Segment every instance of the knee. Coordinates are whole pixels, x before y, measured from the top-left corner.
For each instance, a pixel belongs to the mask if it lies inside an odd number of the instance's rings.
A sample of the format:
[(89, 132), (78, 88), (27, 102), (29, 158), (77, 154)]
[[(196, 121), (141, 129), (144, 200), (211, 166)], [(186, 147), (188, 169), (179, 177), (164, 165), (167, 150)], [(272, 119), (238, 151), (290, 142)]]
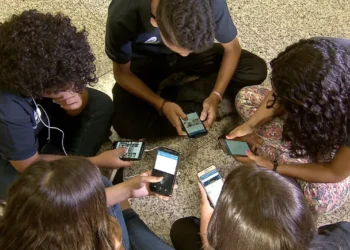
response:
[(145, 137), (144, 131), (144, 126), (138, 126), (139, 123), (137, 121), (133, 121), (134, 119), (129, 120), (127, 116), (121, 114), (120, 115), (118, 111), (116, 112), (115, 110), (113, 117), (113, 127), (119, 137), (124, 138), (135, 140), (137, 140), (141, 139)]
[(255, 66), (255, 72), (256, 72), (255, 76), (252, 76), (256, 79), (252, 79), (257, 83), (254, 84), (260, 84), (266, 79), (267, 75), (267, 65), (265, 61), (261, 57), (257, 56), (255, 56), (254, 64)]
[(199, 219), (194, 217), (185, 217), (177, 220), (172, 224), (170, 232), (170, 237), (173, 242), (176, 242), (179, 237), (183, 234), (185, 230), (191, 228), (195, 222), (194, 223), (194, 218), (198, 220), (199, 222)]
[(313, 213), (318, 214), (330, 213), (340, 208), (344, 203), (349, 195), (349, 187), (348, 180), (337, 183), (310, 183), (299, 181), (299, 183), (306, 199), (308, 202), (309, 206)]
[(113, 112), (113, 103), (110, 97), (106, 94), (98, 90), (90, 88), (87, 88), (89, 97), (88, 101), (88, 105), (94, 114), (95, 113), (99, 113), (111, 117)]
[(194, 229), (198, 228), (199, 229), (200, 222), (199, 218), (193, 217), (185, 217), (177, 220), (172, 224), (171, 228), (170, 235), (175, 237), (180, 234), (184, 232), (184, 229), (194, 228)]
[(235, 98), (235, 105), (237, 109), (237, 110), (244, 106), (245, 105), (249, 105), (249, 103), (251, 100), (252, 93), (255, 91), (253, 90), (255, 87), (256, 86), (249, 86), (242, 88), (237, 94)]

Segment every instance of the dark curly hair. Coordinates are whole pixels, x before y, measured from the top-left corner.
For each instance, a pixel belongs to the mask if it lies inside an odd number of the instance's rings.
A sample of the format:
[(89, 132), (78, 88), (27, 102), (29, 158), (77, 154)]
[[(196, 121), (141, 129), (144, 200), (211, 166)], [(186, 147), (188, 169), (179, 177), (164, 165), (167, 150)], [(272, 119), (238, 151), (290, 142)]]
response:
[(53, 15), (48, 13), (44, 14), (34, 10), (28, 10), (19, 15), (14, 15), (7, 21), (0, 24), (0, 91), (5, 91), (24, 96), (33, 96), (33, 98), (39, 98), (46, 94), (57, 93), (69, 89), (76, 92), (81, 92), (87, 84), (91, 85), (97, 81), (94, 62), (95, 60), (87, 40), (87, 33), (85, 29), (78, 31), (76, 27), (72, 26), (70, 19), (62, 14)]
[(288, 47), (274, 59), (271, 62), (272, 71), (271, 78), (273, 89), (277, 96), (277, 99), (286, 112), (287, 116), (283, 131), (283, 139), (291, 141), (291, 155), (295, 157), (308, 156), (316, 161), (324, 155), (328, 154), (344, 143), (349, 134), (350, 124), (350, 53), (341, 45), (326, 39), (309, 39), (307, 40), (302, 40)]
[(215, 23), (213, 11), (213, 4), (212, 0), (160, 0), (157, 9), (157, 23), (162, 34), (166, 41), (173, 45), (195, 52), (200, 52), (210, 48), (213, 46), (215, 35)]

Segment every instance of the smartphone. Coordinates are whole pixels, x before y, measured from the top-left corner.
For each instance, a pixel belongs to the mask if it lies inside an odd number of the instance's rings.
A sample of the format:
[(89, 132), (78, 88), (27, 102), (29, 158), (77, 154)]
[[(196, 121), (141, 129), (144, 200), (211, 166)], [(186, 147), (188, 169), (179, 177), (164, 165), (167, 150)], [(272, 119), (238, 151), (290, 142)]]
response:
[(141, 141), (115, 141), (113, 144), (113, 149), (120, 148), (124, 148), (127, 150), (126, 151), (120, 158), (121, 160), (130, 161), (134, 161), (139, 160), (142, 158), (144, 151), (145, 146), (145, 142)]
[(246, 142), (223, 139), (220, 139), (219, 141), (221, 146), (226, 153), (230, 155), (247, 157), (246, 152), (247, 150), (251, 150)]
[(207, 134), (208, 133), (203, 123), (196, 112), (191, 113), (187, 114), (187, 119), (186, 121), (180, 118), (183, 127), (187, 134), (189, 138), (194, 138), (202, 136)]
[(213, 208), (214, 207), (215, 207), (223, 186), (223, 180), (215, 166), (212, 166), (198, 173), (198, 177), (208, 196), (208, 198)]
[(157, 153), (157, 155), (154, 167), (152, 171), (152, 176), (163, 177), (163, 180), (157, 183), (150, 183), (150, 189), (152, 192), (160, 194), (164, 196), (171, 196), (175, 182), (179, 160), (179, 153), (175, 151), (168, 149), (169, 148), (159, 147)]

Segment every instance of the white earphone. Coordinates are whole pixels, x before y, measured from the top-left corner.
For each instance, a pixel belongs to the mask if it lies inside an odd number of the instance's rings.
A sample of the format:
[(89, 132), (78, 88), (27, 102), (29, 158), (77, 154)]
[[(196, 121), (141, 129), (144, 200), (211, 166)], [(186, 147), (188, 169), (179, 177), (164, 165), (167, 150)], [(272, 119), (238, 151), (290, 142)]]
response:
[[(68, 156), (68, 154), (66, 152), (64, 145), (64, 132), (60, 129), (56, 127), (51, 127), (50, 124), (50, 120), (47, 114), (47, 113), (43, 107), (39, 104), (38, 105), (32, 96), (33, 103), (34, 101), (35, 107), (36, 107), (35, 112), (37, 115), (39, 119), (46, 128), (48, 128), (48, 140), (49, 142), (51, 138), (51, 134), (50, 129), (54, 129), (57, 130), (62, 133), (62, 149), (65, 155)], [(45, 123), (41, 118), (41, 112), (36, 111), (38, 110), (42, 110), (47, 118), (48, 124)]]

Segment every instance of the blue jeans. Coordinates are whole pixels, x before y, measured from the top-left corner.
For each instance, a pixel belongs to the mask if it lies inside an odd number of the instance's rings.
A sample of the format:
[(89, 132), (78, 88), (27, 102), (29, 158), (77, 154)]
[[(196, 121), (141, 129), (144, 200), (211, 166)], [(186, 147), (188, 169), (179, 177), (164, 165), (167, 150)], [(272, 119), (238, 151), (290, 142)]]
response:
[[(125, 250), (174, 250), (151, 231), (134, 210), (130, 208), (125, 210), (122, 212), (119, 203), (110, 207), (109, 208), (109, 214), (116, 218), (121, 227), (122, 231), (122, 242)], [(112, 184), (107, 178), (103, 176), (102, 179), (106, 187), (112, 186)]]

